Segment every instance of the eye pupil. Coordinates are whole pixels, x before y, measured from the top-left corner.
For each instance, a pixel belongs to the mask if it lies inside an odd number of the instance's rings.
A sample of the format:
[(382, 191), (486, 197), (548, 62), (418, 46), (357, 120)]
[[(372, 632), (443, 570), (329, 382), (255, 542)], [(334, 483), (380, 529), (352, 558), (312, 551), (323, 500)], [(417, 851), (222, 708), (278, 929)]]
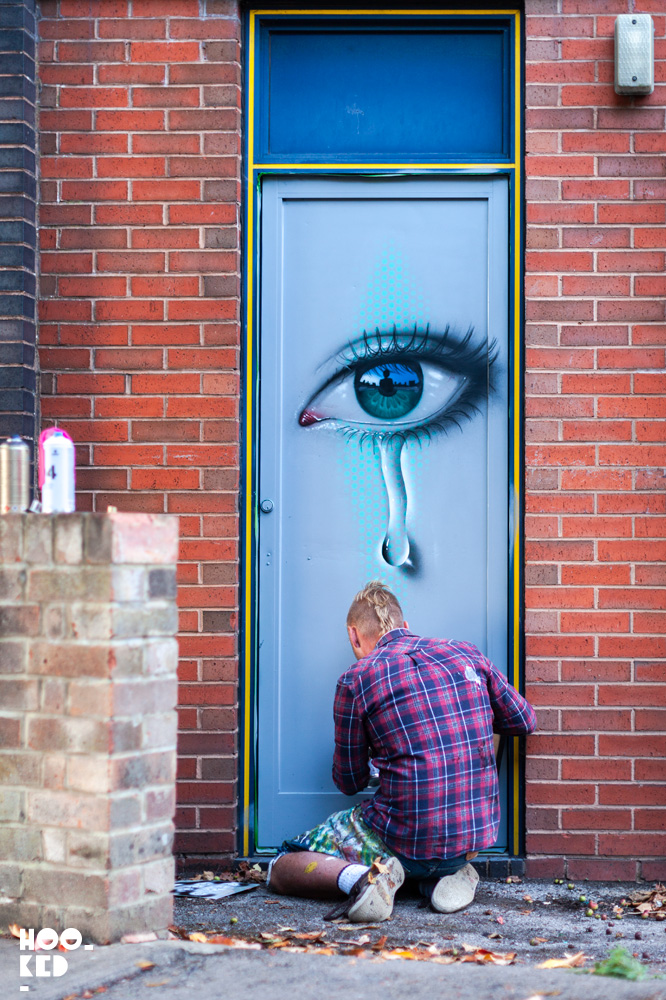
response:
[(420, 365), (417, 361), (390, 363), (361, 369), (355, 374), (354, 385), (357, 400), (364, 411), (372, 416), (385, 420), (398, 420), (409, 414), (417, 405), (423, 393), (423, 373)]
[(384, 369), (383, 377), (380, 381), (378, 386), (380, 393), (384, 396), (394, 396), (399, 389), (393, 380), (388, 369)]

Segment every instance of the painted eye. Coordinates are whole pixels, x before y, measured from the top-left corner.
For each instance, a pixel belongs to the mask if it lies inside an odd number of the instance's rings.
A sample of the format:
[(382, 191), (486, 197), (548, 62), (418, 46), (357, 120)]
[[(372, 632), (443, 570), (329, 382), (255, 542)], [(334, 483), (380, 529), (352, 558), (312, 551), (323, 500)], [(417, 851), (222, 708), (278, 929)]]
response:
[(402, 454), (407, 442), (430, 438), (475, 417), (493, 389), (493, 371), (497, 357), (497, 345), (484, 339), (474, 343), (472, 327), (462, 337), (447, 327), (440, 334), (415, 326), (411, 332), (383, 332), (378, 329), (349, 344), (321, 367), (329, 373), (297, 418), (302, 427), (326, 427), (363, 443), (370, 439), (380, 460), (389, 512), (388, 524), (381, 549), (386, 564), (414, 574), (419, 572), (418, 552), (407, 533), (407, 493), (402, 466)]
[(472, 416), (491, 387), (490, 373), (495, 360), (495, 346), (484, 341), (472, 345), (472, 329), (461, 338), (446, 328), (442, 334), (416, 329), (408, 333), (383, 333), (378, 330), (351, 344), (326, 364), (338, 367), (313, 395), (298, 417), (300, 426), (323, 425), (350, 434), (373, 435), (384, 437), (393, 433), (403, 438), (415, 438), (441, 431)]
[(344, 425), (348, 429), (375, 433), (385, 431), (411, 431), (427, 425), (448, 410), (463, 391), (468, 380), (464, 374), (447, 371), (440, 363), (401, 360), (361, 365), (356, 371), (346, 372), (317, 392), (300, 415), (299, 422), (303, 427), (329, 420), (336, 427)]
[(410, 363), (389, 363), (357, 371), (354, 380), (354, 388), (357, 400), (364, 411), (371, 416), (384, 420), (395, 420), (403, 418), (415, 409), (423, 394), (423, 373), (420, 364), (415, 361)]

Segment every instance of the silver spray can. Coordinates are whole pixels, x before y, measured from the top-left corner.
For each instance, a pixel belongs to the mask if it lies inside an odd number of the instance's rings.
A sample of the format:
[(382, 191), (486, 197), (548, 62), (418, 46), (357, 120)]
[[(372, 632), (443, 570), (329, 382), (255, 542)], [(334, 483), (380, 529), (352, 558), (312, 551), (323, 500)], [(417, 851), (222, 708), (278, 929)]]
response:
[(40, 436), (39, 456), (40, 460), (39, 479), (42, 490), (42, 513), (67, 513), (75, 511), (75, 451), (73, 442), (68, 434), (58, 429), (51, 429)]
[(8, 439), (0, 445), (0, 514), (22, 512), (28, 509), (30, 501), (30, 450), (28, 444), (19, 436), (15, 436)]

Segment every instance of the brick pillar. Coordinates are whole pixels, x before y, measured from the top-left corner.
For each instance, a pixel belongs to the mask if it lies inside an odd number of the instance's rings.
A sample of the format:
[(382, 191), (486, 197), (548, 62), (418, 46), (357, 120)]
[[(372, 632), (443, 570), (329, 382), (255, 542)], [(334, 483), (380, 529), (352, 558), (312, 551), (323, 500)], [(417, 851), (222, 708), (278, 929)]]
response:
[(526, 0), (526, 329), (525, 572), (526, 694), (538, 708), (539, 728), (528, 740), (526, 803), (529, 875), (657, 880), (666, 876), (665, 772), (666, 541), (666, 407), (664, 403), (666, 328), (666, 181), (664, 177), (666, 86), (666, 21), (663, 2), (648, 0), (636, 9), (654, 14), (656, 91), (647, 97), (620, 96), (613, 91), (615, 16), (635, 9), (628, 0), (611, 5), (595, 0)]
[(36, 375), (35, 339), (36, 267), (35, 258), (36, 236), (35, 43), (35, 0), (0, 0), (0, 157), (0, 437), (18, 434), (34, 442), (37, 404), (35, 391)]
[(14, 921), (25, 927), (76, 928), (99, 944), (114, 940), (129, 932), (165, 929), (171, 920), (173, 869), (172, 851), (176, 736), (176, 597), (177, 518), (166, 515), (84, 513), (64, 515), (10, 515), (0, 518), (0, 816), (0, 927)]

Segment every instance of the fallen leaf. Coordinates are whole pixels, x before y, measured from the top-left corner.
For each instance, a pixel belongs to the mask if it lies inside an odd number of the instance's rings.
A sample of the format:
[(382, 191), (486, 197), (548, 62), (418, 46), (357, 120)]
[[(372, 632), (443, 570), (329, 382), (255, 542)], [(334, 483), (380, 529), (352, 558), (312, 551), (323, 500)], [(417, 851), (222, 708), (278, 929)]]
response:
[(498, 932), (492, 932), (487, 935), (489, 939), (502, 939), (502, 935)]
[(262, 949), (261, 943), (247, 941), (241, 938), (232, 938), (221, 935), (211, 935), (206, 938), (206, 943), (215, 944), (220, 944), (237, 949), (254, 950)]
[(180, 939), (185, 940), (189, 939), (189, 935), (186, 929), (175, 925), (169, 925), (168, 929), (171, 934), (176, 938)]
[(507, 965), (512, 964), (516, 957), (516, 953), (495, 953), (486, 949), (479, 948), (463, 943), (462, 947), (465, 953), (457, 959), (461, 962), (474, 962), (480, 964), (490, 964)]
[(154, 982), (147, 982), (142, 985), (149, 987), (159, 987), (167, 985), (171, 981), (168, 979)]
[(529, 915), (533, 913), (533, 910), (529, 909), (525, 909), (518, 911), (519, 914), (524, 915)]
[(206, 935), (200, 932), (193, 932), (188, 935), (188, 940), (199, 943), (207, 943), (208, 939)]
[(18, 924), (10, 924), (8, 929), (9, 929), (11, 935), (16, 938), (20, 938), (21, 929)]
[(148, 960), (142, 959), (135, 962), (135, 966), (145, 971), (151, 969), (155, 967), (155, 963)]
[(549, 969), (550, 968), (569, 968), (580, 967), (584, 965), (589, 956), (586, 956), (582, 951), (572, 955), (565, 953), (563, 958), (557, 958), (549, 959), (538, 965), (537, 968)]
[[(275, 935), (270, 932), (260, 932), (258, 936), (264, 944), (265, 944), (269, 947), (284, 947), (289, 944), (289, 939), (287, 937)], [(225, 940), (219, 943), (227, 943)]]
[(370, 942), (370, 935), (365, 934), (356, 939), (348, 939), (341, 943), (345, 945), (354, 945), (360, 947), (365, 945)]
[(377, 940), (372, 946), (372, 951), (381, 951), (384, 947), (387, 940), (387, 935), (381, 935)]
[(237, 939), (218, 934), (213, 934), (208, 936), (202, 935), (205, 939), (205, 943), (220, 944), (234, 946)]
[(212, 881), (215, 877), (214, 872), (209, 870), (204, 870), (202, 873), (202, 879), (208, 881)]
[(533, 899), (529, 894), (525, 894), (522, 898), (525, 902), (532, 903)]
[(499, 924), (504, 924), (504, 919), (501, 915), (496, 918), (496, 922)]
[(291, 935), (294, 939), (310, 941), (314, 942), (321, 941), (326, 937), (327, 932), (324, 928), (323, 930), (311, 932), (294, 933)]
[[(595, 963), (592, 974), (602, 976), (610, 976), (627, 980), (639, 981), (647, 976), (647, 968), (638, 960), (638, 953), (634, 953), (631, 957), (625, 948), (618, 946), (611, 951), (606, 960)], [(643, 958), (650, 958), (647, 954), (643, 952)]]
[(381, 925), (376, 923), (372, 924), (357, 924), (339, 923), (335, 921), (333, 922), (339, 930), (348, 931), (353, 931), (375, 929), (379, 929)]
[(635, 892), (628, 897), (632, 905), (636, 906), (636, 904), (647, 901), (651, 901), (656, 898), (662, 899), (666, 891), (666, 887), (660, 883), (657, 883), (651, 890)]
[(530, 945), (538, 945), (543, 943), (547, 943), (549, 939), (542, 937), (535, 937), (530, 940)]

